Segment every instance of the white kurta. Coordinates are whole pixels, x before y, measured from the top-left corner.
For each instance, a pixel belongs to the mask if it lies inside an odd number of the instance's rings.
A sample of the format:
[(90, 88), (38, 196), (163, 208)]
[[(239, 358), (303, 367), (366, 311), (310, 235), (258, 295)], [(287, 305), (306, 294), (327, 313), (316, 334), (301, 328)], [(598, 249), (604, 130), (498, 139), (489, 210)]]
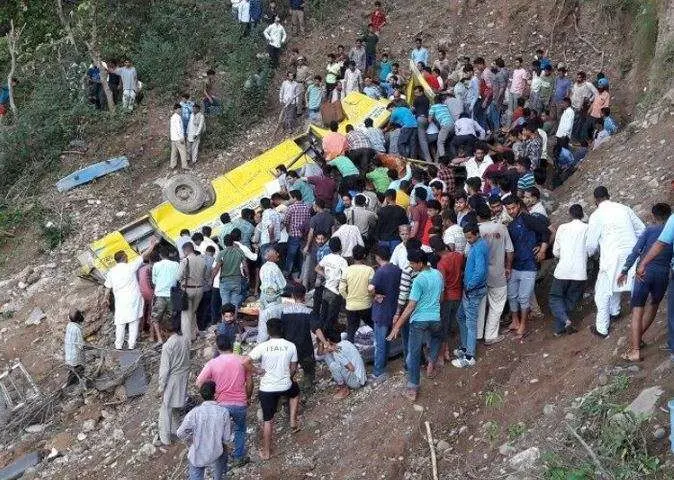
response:
[(113, 290), (115, 304), (114, 321), (115, 325), (121, 325), (133, 322), (142, 317), (144, 306), (144, 301), (141, 294), (136, 274), (137, 270), (143, 265), (143, 257), (139, 257), (128, 263), (123, 263), (117, 264), (110, 269), (106, 277), (105, 287)]
[(634, 276), (634, 267), (631, 269), (628, 282), (623, 286), (618, 286), (616, 281), (623, 264), (636, 242), (638, 237), (645, 229), (643, 222), (639, 219), (632, 209), (624, 205), (606, 200), (602, 202), (590, 217), (587, 236), (587, 252), (591, 255), (600, 249), (600, 260), (599, 271), (595, 287), (595, 302), (597, 310), (596, 319), (596, 330), (603, 334), (608, 334), (611, 316), (619, 314), (620, 306), (620, 292), (630, 290)]

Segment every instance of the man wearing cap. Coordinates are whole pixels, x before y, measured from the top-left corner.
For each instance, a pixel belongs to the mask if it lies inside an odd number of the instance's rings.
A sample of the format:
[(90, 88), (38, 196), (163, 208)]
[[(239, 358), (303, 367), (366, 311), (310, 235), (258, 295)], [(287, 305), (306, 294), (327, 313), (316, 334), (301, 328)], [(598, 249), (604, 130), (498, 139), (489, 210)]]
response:
[(617, 285), (617, 279), (628, 255), (630, 254), (639, 237), (646, 227), (632, 209), (624, 205), (610, 201), (609, 191), (603, 185), (594, 189), (594, 197), (597, 209), (590, 215), (587, 236), (587, 249), (589, 256), (600, 250), (599, 271), (595, 286), (596, 324), (590, 327), (591, 332), (601, 338), (607, 338), (611, 319), (620, 316), (620, 291), (630, 291), (634, 278), (634, 268), (628, 274), (628, 281), (621, 286)]

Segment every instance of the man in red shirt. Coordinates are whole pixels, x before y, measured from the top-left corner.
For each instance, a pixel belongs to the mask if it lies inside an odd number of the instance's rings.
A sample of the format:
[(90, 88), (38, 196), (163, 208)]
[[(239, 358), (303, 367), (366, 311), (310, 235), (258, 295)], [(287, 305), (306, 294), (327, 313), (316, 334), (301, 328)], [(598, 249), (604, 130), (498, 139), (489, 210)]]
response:
[(462, 253), (449, 250), (442, 240), (442, 236), (435, 236), (430, 238), (430, 245), (435, 254), (431, 262), (432, 266), (436, 262), (435, 268), (441, 272), (444, 282), (444, 287), (441, 299), (441, 318), (443, 341), (438, 359), (438, 363), (443, 360), (450, 361), (452, 358), (448, 342), (452, 323), (456, 323), (456, 317), (462, 296), (462, 276), (464, 257)]
[(427, 204), (426, 203), (428, 191), (422, 187), (417, 187), (414, 191), (416, 199), (416, 205), (410, 206), (409, 209), (409, 215), (411, 222), (411, 226), (410, 237), (419, 239), (421, 241), (428, 218)]
[(374, 28), (374, 32), (379, 32), (386, 23), (387, 22), (386, 15), (381, 6), (381, 2), (375, 1), (374, 6), (375, 4), (375, 9), (372, 13), (370, 17), (370, 22)]
[(218, 404), (228, 409), (234, 423), (234, 449), (232, 453), (232, 467), (242, 466), (250, 461), (249, 457), (245, 456), (246, 422), (247, 406), (253, 392), (253, 382), (250, 367), (244, 361), (244, 357), (234, 354), (232, 340), (228, 335), (219, 335), (215, 338), (219, 355), (206, 363), (196, 380), (197, 388), (209, 381), (213, 381), (216, 385), (216, 392), (215, 399)]

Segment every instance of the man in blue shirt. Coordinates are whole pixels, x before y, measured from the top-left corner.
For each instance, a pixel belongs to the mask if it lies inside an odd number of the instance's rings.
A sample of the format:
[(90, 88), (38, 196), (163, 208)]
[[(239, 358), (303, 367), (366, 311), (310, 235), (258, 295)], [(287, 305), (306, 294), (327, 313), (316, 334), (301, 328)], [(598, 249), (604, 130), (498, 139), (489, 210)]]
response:
[(429, 66), (429, 53), (427, 49), (423, 47), (421, 38), (415, 38), (416, 47), (411, 51), (410, 57), (416, 65), (421, 63), (425, 66)]
[(427, 376), (431, 379), (434, 375), (434, 365), (437, 359), (442, 339), (442, 328), (440, 320), (440, 301), (444, 286), (443, 277), (439, 271), (428, 266), (427, 253), (420, 249), (408, 251), (407, 257), (412, 270), (419, 273), (414, 277), (407, 306), (394, 325), (387, 339), (391, 341), (397, 337), (401, 329), (409, 318), (410, 326), (406, 360), (408, 379), (405, 396), (413, 402), (416, 398), (420, 384), (421, 351), (423, 342), (427, 342), (428, 356)]
[(381, 246), (376, 249), (375, 257), (378, 267), (368, 289), (374, 295), (372, 307), (372, 320), (374, 324), (374, 334), (375, 346), (373, 380), (379, 382), (386, 378), (386, 366), (388, 355), (388, 345), (386, 341), (386, 337), (391, 328), (393, 316), (396, 312), (401, 273), (401, 269), (389, 262), (391, 253), (387, 246)]
[(410, 108), (406, 103), (391, 102), (387, 107), (391, 112), (389, 124), (385, 131), (393, 129), (396, 125), (401, 127), (397, 143), (398, 153), (404, 157), (412, 158), (416, 158), (416, 154), (418, 141), (418, 125), (416, 117)]
[(518, 197), (510, 194), (503, 202), (509, 215), (514, 220), (507, 226), (514, 248), (514, 253), (511, 276), (508, 280), (508, 298), (512, 319), (509, 330), (516, 331), (518, 340), (522, 341), (527, 334), (527, 321), (530, 308), (531, 297), (534, 293), (535, 281), (539, 263), (545, 258), (549, 240), (549, 232), (546, 218), (539, 216), (533, 216), (525, 212), (526, 208)]
[(471, 246), (467, 256), (463, 282), (464, 287), (462, 300), (457, 313), (457, 321), (459, 326), (461, 346), (455, 351), (456, 359), (452, 360), (452, 366), (459, 368), (467, 368), (475, 365), (475, 360), (477, 337), (477, 325), (480, 305), (487, 292), (487, 278), (489, 262), (489, 248), (486, 242), (480, 237), (478, 224), (471, 224), (463, 229), (467, 241)]
[[(669, 283), (669, 272), (672, 261), (672, 248), (664, 248), (656, 255), (649, 258), (650, 253), (658, 244), (667, 242), (660, 239), (669, 236), (670, 245), (672, 233), (666, 233), (665, 221), (670, 227), (670, 232), (674, 231), (671, 214), (671, 207), (665, 203), (659, 203), (654, 205), (651, 212), (656, 223), (648, 226), (638, 239), (636, 244), (624, 264), (620, 275), (617, 280), (619, 286), (627, 281), (629, 271), (640, 256), (644, 259), (641, 264), (633, 285), (631, 298), (632, 316), (631, 350), (624, 354), (622, 358), (629, 361), (641, 361), (640, 351), (643, 335), (652, 323), (658, 310), (659, 304), (664, 297)], [(670, 346), (671, 348), (672, 325), (669, 323), (670, 333)], [(670, 290), (670, 308), (672, 293)], [(668, 312), (671, 318), (671, 307)]]

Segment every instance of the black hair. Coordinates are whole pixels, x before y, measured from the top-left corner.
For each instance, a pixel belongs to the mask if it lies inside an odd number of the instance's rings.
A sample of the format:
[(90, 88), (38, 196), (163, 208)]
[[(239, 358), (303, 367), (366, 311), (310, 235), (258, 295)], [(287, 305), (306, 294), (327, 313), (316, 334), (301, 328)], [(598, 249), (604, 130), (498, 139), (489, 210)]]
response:
[(189, 235), (190, 235), (190, 231), (187, 229), (182, 229), (180, 232), (180, 236)]
[(368, 128), (373, 126), (373, 120), (369, 117), (365, 119), (363, 123), (364, 123), (364, 126)]
[(268, 320), (267, 325), (267, 331), (269, 336), (273, 338), (281, 338), (283, 335), (283, 326), (282, 321), (278, 318), (273, 318)]
[(230, 213), (223, 213), (220, 215), (220, 219), (221, 223), (226, 224), (231, 222), (231, 218), (229, 214)]
[(569, 214), (572, 218), (580, 220), (584, 217), (584, 214), (582, 206), (578, 204), (574, 204), (569, 207)]
[(428, 195), (428, 191), (423, 187), (416, 187), (414, 190), (415, 197), (417, 200), (426, 201)]
[(383, 260), (386, 261), (390, 260), (391, 253), (388, 247), (382, 245), (382, 246), (377, 247), (375, 254), (377, 256)]
[(297, 200), (297, 201), (301, 201), (302, 199), (302, 193), (298, 190), (291, 190), (289, 193), (291, 197)]
[(210, 401), (214, 400), (216, 391), (216, 383), (212, 381), (207, 381), (201, 385), (199, 390), (200, 394), (204, 401)]
[(428, 260), (426, 252), (420, 249), (413, 249), (408, 251), (407, 256), (409, 263), (420, 263), (425, 264)]
[(331, 252), (331, 253), (335, 254), (339, 254), (342, 250), (342, 246), (340, 238), (336, 237), (331, 237), (328, 243), (328, 245)]
[(441, 236), (434, 236), (429, 239), (429, 244), (431, 248), (432, 248), (434, 252), (440, 252), (445, 250), (446, 246)]
[(227, 352), (233, 350), (233, 344), (232, 340), (230, 336), (225, 334), (220, 334), (216, 336), (216, 345), (218, 350), (222, 352)]
[(204, 240), (204, 236), (201, 232), (197, 232), (191, 235), (193, 236), (191, 237), (192, 241), (196, 242), (198, 241), (202, 241)]
[(465, 181), (466, 185), (472, 189), (473, 191), (478, 192), (480, 191), (482, 185), (482, 181), (480, 177), (470, 177)]
[(346, 215), (344, 213), (340, 212), (341, 213), (337, 213), (335, 216), (336, 221), (341, 225), (343, 225), (347, 223)]
[(79, 309), (74, 311), (69, 314), (69, 321), (76, 323), (82, 323), (84, 320), (84, 315)]
[(234, 241), (231, 234), (228, 234), (224, 236), (223, 239), (224, 246), (229, 247), (230, 247), (233, 245)]
[(223, 305), (221, 309), (221, 314), (230, 313), (234, 313), (236, 312), (236, 308), (234, 304), (230, 303), (227, 303)]
[(356, 260), (361, 261), (365, 259), (367, 255), (367, 250), (364, 246), (358, 245), (356, 245), (352, 250), (352, 255), (355, 261)]
[(652, 207), (651, 212), (656, 219), (660, 221), (666, 221), (670, 216), (672, 211), (670, 205), (666, 203), (657, 203)]
[(463, 229), (464, 234), (465, 233), (471, 233), (475, 235), (479, 235), (479, 227), (475, 224), (470, 224), (466, 225)]
[(593, 195), (595, 199), (600, 200), (608, 200), (610, 197), (609, 193), (606, 187), (604, 186), (599, 186), (594, 189)]

